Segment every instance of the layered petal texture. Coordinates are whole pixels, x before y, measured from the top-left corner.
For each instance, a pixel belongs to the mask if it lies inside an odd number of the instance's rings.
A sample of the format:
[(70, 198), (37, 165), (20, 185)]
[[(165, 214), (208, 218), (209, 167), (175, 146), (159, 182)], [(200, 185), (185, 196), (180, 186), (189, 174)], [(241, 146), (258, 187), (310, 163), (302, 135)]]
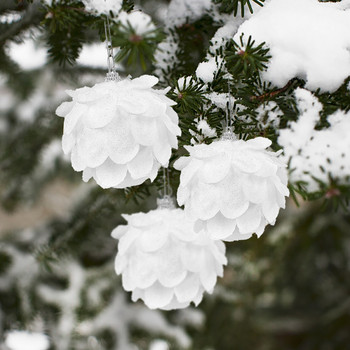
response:
[(285, 208), (285, 197), (289, 195), (286, 164), (278, 157), (279, 153), (265, 150), (271, 145), (271, 141), (265, 138), (259, 137), (248, 141), (240, 140), (218, 140), (209, 145), (203, 144), (186, 147), (190, 155), (177, 160), (174, 165), (176, 169), (181, 170), (180, 183), (177, 194), (178, 205), (184, 205), (186, 215), (190, 219), (195, 221), (195, 230), (205, 230), (212, 239), (230, 241), (249, 239), (255, 232), (259, 237), (263, 232), (267, 224), (274, 224), (279, 212), (280, 208)]
[(118, 226), (112, 233), (112, 237), (119, 239), (118, 252), (115, 261), (115, 269), (117, 274), (121, 274), (124, 289), (132, 292), (132, 301), (142, 299), (149, 308), (167, 310), (185, 308), (192, 302), (197, 305), (201, 302), (204, 291), (212, 293), (218, 276), (223, 277), (223, 265), (228, 264), (225, 255), (225, 246), (223, 242), (210, 239), (208, 235), (203, 232), (195, 233), (192, 222), (186, 219), (183, 209), (159, 208), (147, 213), (140, 213), (122, 216), (129, 222), (126, 226)]
[(67, 92), (73, 99), (69, 102), (64, 102), (56, 109), (56, 114), (64, 118), (64, 131), (62, 141), (63, 152), (70, 155), (73, 168), (77, 171), (83, 171), (83, 180), (88, 181), (91, 177), (103, 188), (123, 188), (140, 184), (149, 179), (154, 180), (161, 165), (167, 168), (172, 148), (177, 148), (177, 138), (181, 133), (178, 123), (178, 116), (171, 106), (177, 104), (165, 96), (167, 90), (158, 90), (151, 88), (159, 81), (155, 76), (145, 75), (135, 79), (128, 79), (99, 83), (90, 88), (86, 87)]

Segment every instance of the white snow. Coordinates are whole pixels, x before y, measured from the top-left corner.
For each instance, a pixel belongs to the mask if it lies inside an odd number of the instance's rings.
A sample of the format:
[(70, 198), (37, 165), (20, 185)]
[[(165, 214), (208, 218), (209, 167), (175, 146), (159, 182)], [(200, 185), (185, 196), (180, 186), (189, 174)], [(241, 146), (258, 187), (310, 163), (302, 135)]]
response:
[(275, 127), (277, 128), (279, 124), (279, 120), (282, 116), (283, 118), (283, 113), (278, 106), (275, 101), (269, 101), (268, 103), (262, 104), (256, 109), (257, 114), (256, 118), (259, 122), (260, 126), (265, 127), (270, 126)]
[(55, 165), (55, 161), (60, 158), (65, 160), (65, 161), (69, 162), (70, 160), (68, 156), (62, 153), (62, 149), (61, 140), (55, 138), (48, 144), (42, 149), (40, 156), (40, 164), (44, 167), (48, 169), (52, 169)]
[(34, 333), (26, 331), (11, 331), (6, 337), (5, 343), (7, 347), (11, 350), (47, 350), (50, 344), (47, 336), (41, 333)]
[(31, 38), (26, 38), (23, 42), (18, 44), (11, 42), (8, 49), (9, 51), (9, 56), (24, 70), (28, 70), (37, 69), (41, 67), (46, 63), (47, 59), (47, 53), (46, 49), (40, 46)]
[[(20, 67), (23, 70), (31, 70), (43, 67), (47, 61), (47, 50), (39, 44), (34, 38), (27, 38), (21, 44), (11, 43), (8, 48), (9, 55)], [(77, 60), (77, 63), (84, 66), (89, 66), (95, 68), (103, 68), (107, 69), (107, 59), (106, 44), (101, 42), (102, 43), (96, 43), (83, 45), (83, 47)], [(120, 70), (120, 67), (116, 68)]]
[(154, 55), (156, 68), (155, 71), (155, 75), (158, 76), (161, 81), (164, 81), (164, 77), (167, 71), (175, 67), (178, 61), (176, 57), (176, 53), (178, 49), (178, 43), (176, 40), (178, 39), (177, 35), (167, 32), (165, 40), (160, 43), (157, 48)]
[(116, 293), (112, 299), (101, 312), (93, 319), (82, 322), (77, 329), (80, 334), (85, 335), (97, 333), (102, 330), (109, 329), (117, 335), (117, 344), (116, 349), (121, 350), (128, 350), (134, 349), (129, 338), (129, 327), (131, 324), (135, 327), (146, 331), (152, 334), (163, 335), (172, 338), (183, 348), (188, 348), (191, 344), (191, 340), (182, 327), (173, 325), (168, 322), (162, 313), (157, 310), (151, 310), (140, 304), (131, 304), (126, 301), (125, 293)]
[(68, 277), (68, 288), (64, 290), (57, 290), (45, 285), (39, 285), (38, 290), (39, 296), (46, 302), (58, 306), (60, 309), (59, 319), (53, 335), (54, 342), (60, 350), (68, 350), (71, 342), (72, 332), (76, 326), (78, 320), (77, 319), (76, 310), (81, 302), (81, 291), (84, 286), (86, 275), (84, 270), (81, 265), (74, 261), (67, 261), (69, 260), (61, 262), (60, 266), (55, 265), (56, 273)]
[(95, 68), (103, 68), (107, 70), (107, 57), (106, 44), (101, 42), (102, 43), (95, 43), (87, 45), (84, 45), (77, 60), (77, 63), (84, 66), (89, 66)]
[(218, 71), (222, 63), (223, 59), (220, 57), (210, 57), (207, 61), (201, 62), (198, 66), (196, 70), (196, 74), (198, 78), (199, 78), (205, 83), (209, 83), (213, 81), (215, 73)]
[(328, 117), (328, 122), (331, 124), (329, 128), (318, 130), (314, 129), (320, 118), (320, 113), (322, 109), (322, 104), (308, 90), (298, 88), (295, 93), (300, 113), (299, 120), (290, 124), (289, 128), (280, 130), (280, 135), (277, 142), (284, 148), (284, 154), (287, 159), (291, 158), (290, 167), (292, 171), (290, 175), (291, 181), (305, 181), (308, 183), (307, 188), (310, 192), (320, 189), (318, 183), (313, 177), (317, 178), (327, 184), (329, 180), (328, 174), (330, 174), (342, 183), (348, 182), (346, 178), (350, 176), (350, 139), (347, 134), (350, 129), (350, 112), (346, 113), (340, 110)]
[[(224, 110), (226, 110), (227, 103), (229, 99), (229, 95), (227, 93), (223, 93), (211, 92), (205, 95), (211, 101), (211, 103)], [(231, 106), (233, 106), (236, 100), (231, 94), (230, 98)]]
[(250, 34), (257, 44), (265, 41), (270, 50), (272, 56), (267, 71), (263, 75), (264, 79), (272, 82), (280, 87), (285, 85), (292, 77), (299, 77), (305, 79), (307, 88), (313, 90), (320, 88), (325, 91), (335, 91), (350, 74), (350, 32), (349, 28), (350, 18), (350, 10), (349, 1), (336, 3), (330, 2), (321, 2), (314, 0), (272, 0), (265, 4), (263, 8), (242, 24), (234, 37), (235, 42), (239, 42), (239, 36), (243, 33), (246, 41)]
[(174, 90), (174, 92), (178, 94), (179, 93), (184, 89), (189, 86), (192, 79), (192, 77), (190, 76), (184, 76), (179, 78), (177, 83), (180, 90), (179, 91), (176, 87)]
[(216, 131), (216, 130), (211, 128), (207, 122), (207, 121), (203, 119), (199, 121), (197, 125), (198, 130), (201, 130), (203, 135), (206, 137), (213, 137), (217, 136)]
[(122, 6), (122, 0), (82, 0), (87, 10), (97, 14), (98, 15), (103, 14), (107, 14), (111, 11), (116, 14), (119, 12)]
[(21, 15), (19, 13), (15, 12), (8, 12), (4, 14), (1, 14), (0, 17), (0, 23), (10, 23), (15, 22), (21, 19)]
[(169, 350), (169, 347), (167, 342), (163, 340), (158, 339), (153, 341), (152, 342), (150, 345), (149, 350)]
[(173, 25), (180, 26), (185, 23), (188, 18), (192, 22), (193, 22), (200, 18), (209, 10), (212, 5), (211, 0), (172, 0), (168, 8), (167, 18)]
[[(123, 12), (118, 16), (117, 20), (121, 22), (123, 25), (128, 26), (129, 23), (135, 31), (137, 35), (143, 35), (150, 31), (152, 31), (156, 29), (156, 27), (152, 21), (151, 17), (142, 11), (137, 10), (135, 11), (130, 12), (132, 13)], [(153, 35), (153, 34), (148, 33), (148, 36)]]

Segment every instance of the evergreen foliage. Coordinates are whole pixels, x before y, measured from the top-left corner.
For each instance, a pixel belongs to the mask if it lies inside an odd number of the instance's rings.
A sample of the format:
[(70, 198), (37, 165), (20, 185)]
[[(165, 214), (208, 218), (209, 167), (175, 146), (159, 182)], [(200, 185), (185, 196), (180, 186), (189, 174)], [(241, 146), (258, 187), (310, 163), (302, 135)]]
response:
[[(55, 108), (65, 98), (62, 90), (102, 82), (105, 69), (81, 66), (77, 60), (85, 44), (98, 43), (105, 39), (104, 26), (106, 14), (93, 14), (85, 10), (84, 2), (76, 0), (31, 1), (0, 0), (0, 18), (15, 18), (0, 22), (0, 92), (4, 98), (0, 119), (0, 321), (0, 335), (17, 328), (29, 329), (39, 317), (45, 321), (44, 330), (53, 342), (52, 350), (119, 349), (124, 336), (141, 349), (148, 349), (155, 338), (166, 339), (173, 349), (202, 349), (231, 350), (233, 345), (238, 349), (316, 349), (347, 349), (349, 342), (349, 217), (350, 179), (341, 180), (330, 175), (327, 183), (314, 177), (319, 189), (310, 191), (305, 181), (290, 182), (291, 199), (286, 210), (273, 228), (269, 228), (261, 238), (227, 244), (229, 265), (213, 296), (205, 298), (198, 311), (158, 313), (148, 313), (138, 304), (131, 304), (112, 268), (118, 245), (109, 236), (113, 228), (124, 223), (121, 214), (155, 209), (157, 196), (165, 191), (164, 174), (160, 171), (155, 181), (122, 190), (97, 188), (93, 183), (84, 184), (55, 146), (62, 136), (63, 120), (54, 115)], [(158, 27), (139, 35), (131, 23), (124, 24), (112, 13), (112, 46), (120, 48), (115, 57), (121, 75), (157, 74), (160, 79), (159, 87), (171, 86), (168, 96), (175, 101), (182, 134), (179, 138), (179, 150), (174, 150), (170, 160), (169, 183), (175, 195), (179, 182), (179, 172), (172, 168), (173, 162), (187, 152), (183, 146), (193, 143), (210, 143), (222, 134), (228, 112), (238, 138), (247, 139), (262, 136), (272, 140), (272, 150), (279, 150), (278, 138), (281, 131), (299, 119), (301, 112), (294, 92), (307, 84), (298, 76), (281, 88), (262, 79), (272, 55), (268, 46), (242, 34), (238, 43), (231, 38), (219, 44), (212, 39), (226, 16), (241, 17), (253, 12), (253, 5), (264, 6), (264, 0), (212, 0), (213, 6), (198, 18), (188, 18), (180, 24), (163, 22), (158, 13), (149, 13)], [(61, 215), (43, 213), (44, 218), (36, 224), (6, 224), (13, 216), (37, 205), (56, 181), (69, 187), (70, 205), (61, 205), (57, 193), (57, 211)], [(329, 118), (336, 110), (350, 112), (350, 77), (335, 92), (313, 91), (323, 108), (316, 129), (325, 130), (330, 127)], [(49, 58), (44, 67), (23, 71), (10, 52), (11, 45), (22, 42), (28, 36), (44, 44)], [(169, 1), (123, 0), (123, 10), (129, 12), (136, 8), (153, 7), (157, 4), (168, 5)], [(207, 83), (196, 70), (201, 62), (210, 63), (213, 58), (217, 64), (213, 79)], [(116, 322), (99, 327), (98, 316), (113, 309), (116, 303), (120, 309), (113, 316)], [(66, 335), (59, 326), (67, 314), (79, 327), (70, 329)], [(70, 309), (59, 303), (73, 293), (70, 288), (75, 277), (78, 285)], [(212, 137), (197, 125), (204, 120), (217, 135)], [(185, 330), (193, 344), (188, 348), (179, 341)], [(157, 317), (159, 328), (155, 331), (144, 321)], [(171, 51), (166, 62), (158, 60), (167, 50)], [(23, 117), (25, 108), (33, 110), (29, 117)], [(204, 317), (201, 328), (193, 319)], [(66, 296), (52, 301), (47, 296), (60, 295)], [(91, 337), (96, 337), (99, 347), (91, 345)], [(45, 154), (52, 150), (51, 159), (45, 163)], [(67, 338), (68, 346), (64, 347), (60, 341)], [(273, 121), (270, 117), (270, 111), (278, 116)], [(234, 103), (227, 104), (230, 95)]]

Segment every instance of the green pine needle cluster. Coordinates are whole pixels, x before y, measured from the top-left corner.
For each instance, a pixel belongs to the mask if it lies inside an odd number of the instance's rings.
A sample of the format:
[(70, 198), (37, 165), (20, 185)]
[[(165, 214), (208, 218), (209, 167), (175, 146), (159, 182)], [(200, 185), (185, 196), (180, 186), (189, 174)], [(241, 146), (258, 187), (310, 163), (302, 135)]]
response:
[(58, 2), (54, 1), (51, 5), (46, 8), (46, 14), (43, 23), (47, 28), (46, 35), (46, 40), (49, 47), (48, 53), (53, 62), (57, 62), (64, 67), (66, 64), (73, 65), (79, 56), (82, 46), (85, 41), (86, 33), (87, 28), (94, 23), (91, 15), (86, 12), (82, 2), (73, 0), (62, 0)]
[(125, 60), (125, 63), (129, 66), (134, 66), (140, 65), (145, 72), (154, 61), (154, 55), (157, 45), (164, 39), (164, 35), (159, 28), (149, 30), (139, 35), (129, 21), (128, 21), (126, 25), (120, 22), (112, 26), (112, 39), (113, 46), (121, 48), (120, 49), (115, 58), (117, 62)]
[(240, 43), (236, 43), (233, 39), (229, 41), (228, 45), (226, 50), (225, 57), (227, 64), (228, 71), (234, 76), (244, 75), (244, 76), (248, 77), (264, 70), (267, 68), (267, 62), (271, 57), (269, 54), (269, 48), (264, 47), (265, 43), (260, 43), (259, 45), (255, 45), (255, 39), (254, 41), (250, 35), (246, 44), (244, 41), (244, 33), (240, 37)]
[[(219, 10), (225, 13), (233, 13), (236, 18), (238, 12), (239, 6), (241, 11), (240, 10), (241, 17), (244, 17), (245, 9), (246, 5), (251, 13), (253, 13), (253, 8), (251, 3), (251, 0), (214, 0), (214, 3), (219, 4), (220, 4)], [(252, 1), (262, 7), (265, 0), (252, 0)]]

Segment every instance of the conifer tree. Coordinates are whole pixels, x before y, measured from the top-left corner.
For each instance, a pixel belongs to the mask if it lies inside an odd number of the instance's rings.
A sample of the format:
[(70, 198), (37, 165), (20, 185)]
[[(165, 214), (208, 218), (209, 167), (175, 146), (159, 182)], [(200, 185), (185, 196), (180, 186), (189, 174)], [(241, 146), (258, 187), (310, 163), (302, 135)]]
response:
[[(0, 289), (0, 349), (23, 349), (11, 341), (29, 344), (38, 334), (43, 349), (62, 350), (97, 349), (217, 349), (346, 349), (349, 343), (349, 275), (350, 123), (350, 1), (289, 0), (1, 0), (0, 5)], [(131, 303), (131, 294), (123, 290), (121, 278), (115, 274), (113, 264), (119, 245), (110, 236), (113, 229), (126, 223), (121, 215), (147, 212), (156, 208), (157, 199), (164, 193), (176, 195), (181, 181), (175, 162), (189, 154), (189, 145), (209, 145), (224, 136), (229, 127), (236, 139), (246, 143), (262, 137), (271, 140), (270, 152), (276, 152), (288, 166), (288, 188), (290, 194), (286, 210), (281, 212), (274, 226), (267, 226), (263, 237), (225, 243), (228, 263), (212, 294), (205, 294), (201, 305), (174, 311), (149, 310), (142, 302)], [(156, 88), (164, 90), (179, 118), (178, 147), (172, 148), (167, 174), (160, 168), (154, 180), (123, 188), (101, 188), (93, 178), (84, 184), (80, 173), (72, 170), (70, 158), (62, 150), (63, 119), (54, 114), (61, 102), (72, 100), (64, 91), (102, 83), (107, 73), (107, 51), (103, 43), (110, 37), (114, 49), (111, 63), (123, 79), (154, 75), (159, 79)], [(105, 67), (96, 64), (92, 47), (97, 47), (105, 59)], [(31, 57), (18, 49), (25, 46), (42, 55)], [(247, 157), (241, 161), (249, 165), (256, 160)], [(88, 63), (82, 60), (83, 52), (88, 52)], [(129, 102), (136, 106), (140, 101)]]

